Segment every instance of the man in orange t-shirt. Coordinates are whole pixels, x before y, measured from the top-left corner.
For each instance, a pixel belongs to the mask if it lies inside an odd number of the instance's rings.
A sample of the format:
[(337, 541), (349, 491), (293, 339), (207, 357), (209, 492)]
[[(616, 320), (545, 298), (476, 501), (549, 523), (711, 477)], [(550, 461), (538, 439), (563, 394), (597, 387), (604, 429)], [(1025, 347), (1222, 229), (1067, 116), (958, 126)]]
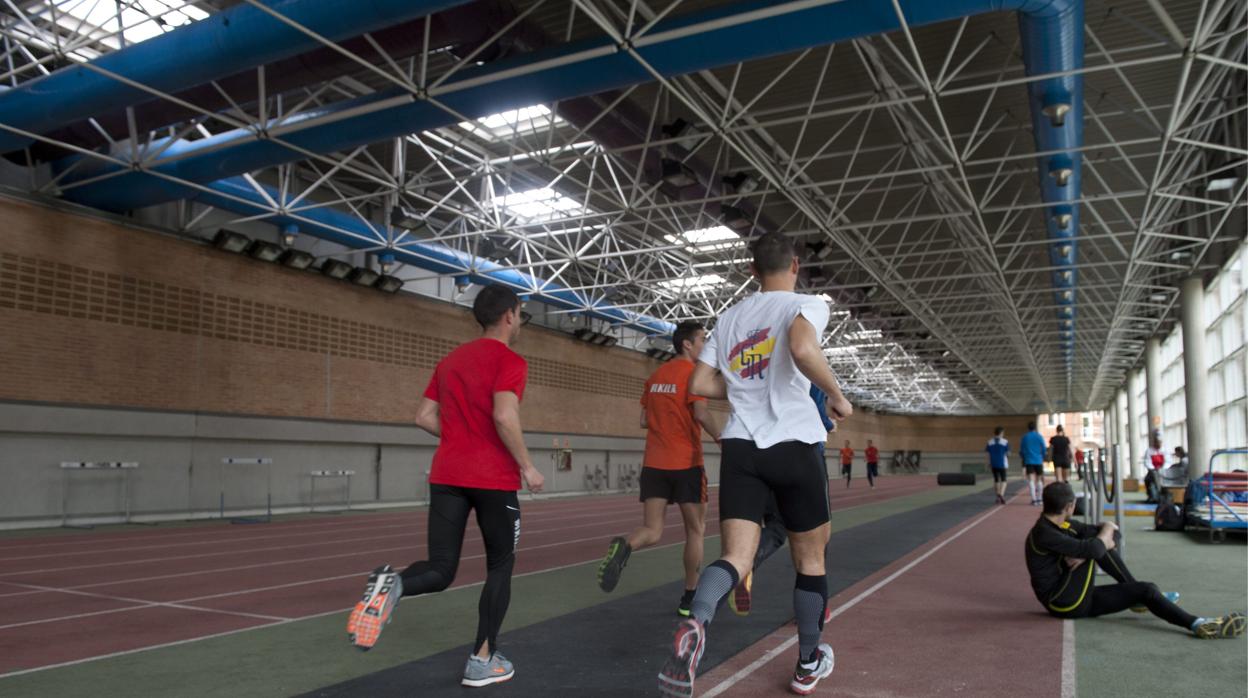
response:
[(840, 454), (842, 469), (842, 474), (846, 481), (846, 488), (850, 487), (852, 472), (852, 467), (854, 452), (849, 441), (847, 440), (844, 447), (840, 450)]
[(643, 504), (643, 524), (627, 537), (616, 537), (610, 542), (607, 554), (598, 569), (599, 586), (608, 593), (614, 589), (631, 552), (659, 543), (664, 529), (667, 504), (680, 506), (686, 536), (684, 554), (685, 592), (678, 606), (678, 614), (687, 616), (702, 564), (707, 491), (701, 441), (701, 429), (718, 441), (719, 429), (710, 415), (705, 398), (692, 395), (688, 390), (689, 378), (694, 369), (694, 362), (705, 344), (705, 330), (699, 323), (683, 322), (674, 330), (673, 343), (678, 355), (655, 371), (646, 382), (641, 400), (640, 426), (647, 430), (645, 453), (640, 480), (640, 499)]

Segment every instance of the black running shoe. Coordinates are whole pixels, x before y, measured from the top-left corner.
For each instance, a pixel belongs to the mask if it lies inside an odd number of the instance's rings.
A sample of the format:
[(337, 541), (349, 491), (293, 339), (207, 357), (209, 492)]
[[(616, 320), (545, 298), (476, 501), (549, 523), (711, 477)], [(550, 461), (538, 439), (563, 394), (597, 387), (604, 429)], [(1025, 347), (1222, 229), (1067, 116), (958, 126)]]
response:
[(680, 616), (688, 618), (691, 614), (691, 604), (696, 590), (687, 590), (684, 591), (678, 606), (677, 612)]
[(623, 569), (626, 565), (631, 551), (624, 537), (616, 537), (610, 542), (607, 553), (599, 566), (597, 574), (600, 588), (605, 592), (611, 592), (618, 584)]

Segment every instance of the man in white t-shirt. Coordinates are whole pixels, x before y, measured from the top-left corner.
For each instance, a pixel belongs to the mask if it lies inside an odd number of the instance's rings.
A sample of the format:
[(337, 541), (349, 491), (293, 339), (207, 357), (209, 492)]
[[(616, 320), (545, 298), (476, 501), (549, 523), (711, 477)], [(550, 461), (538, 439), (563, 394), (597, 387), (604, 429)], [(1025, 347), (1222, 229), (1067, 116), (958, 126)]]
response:
[(832, 648), (819, 642), (828, 595), (823, 556), (830, 533), (827, 479), (819, 449), (828, 433), (815, 410), (810, 409), (810, 389), (812, 382), (827, 395), (830, 414), (839, 421), (853, 412), (823, 354), (820, 338), (829, 318), (828, 304), (817, 297), (795, 293), (799, 264), (792, 240), (782, 235), (769, 232), (754, 243), (752, 269), (762, 288), (724, 313), (701, 354), (688, 384), (692, 394), (729, 400), (733, 411), (721, 434), (720, 517), (723, 555), (702, 572), (691, 606), (691, 617), (681, 622), (675, 633), (673, 652), (657, 678), (662, 695), (689, 697), (705, 645), (706, 630), (720, 602), (751, 570), (769, 497), (774, 496), (788, 534), (797, 574), (793, 597), (800, 656), (790, 688), (798, 694), (809, 694), (833, 669)]

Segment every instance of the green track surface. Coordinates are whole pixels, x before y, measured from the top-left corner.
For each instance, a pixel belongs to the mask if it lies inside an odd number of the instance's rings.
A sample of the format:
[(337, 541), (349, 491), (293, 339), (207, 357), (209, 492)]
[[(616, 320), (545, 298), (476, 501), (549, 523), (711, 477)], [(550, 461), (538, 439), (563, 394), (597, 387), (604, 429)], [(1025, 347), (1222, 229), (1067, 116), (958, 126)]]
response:
[[(1149, 614), (1126, 612), (1107, 617), (1075, 621), (1078, 695), (1088, 697), (1113, 696), (1244, 696), (1248, 688), (1248, 643), (1245, 638), (1230, 640), (1199, 640)], [(1124, 517), (1125, 560), (1136, 578), (1158, 584), (1163, 590), (1181, 592), (1180, 605), (1195, 615), (1211, 616), (1248, 609), (1248, 555), (1243, 534), (1228, 536), (1225, 543), (1211, 544), (1206, 533), (1153, 532), (1150, 518)], [(1114, 583), (1107, 575), (1098, 575), (1097, 584)], [(1128, 495), (1128, 501), (1142, 501), (1142, 495)]]
[[(88, 695), (98, 698), (115, 696), (268, 697), (302, 693), (428, 656), (469, 642), (475, 629), (479, 584), (402, 602), (383, 640), (369, 653), (352, 650), (345, 637), (345, 611), (177, 645), (0, 679), (0, 696), (55, 696)], [(504, 630), (515, 629), (589, 607), (608, 599), (595, 583), (596, 560), (565, 568), (514, 578), (511, 605)], [(833, 530), (846, 530), (909, 510), (960, 497), (989, 486), (984, 484), (973, 487), (944, 487), (833, 512)], [(681, 544), (636, 552), (612, 598), (638, 592), (672, 581), (681, 569)], [(714, 559), (719, 553), (718, 535), (706, 540), (705, 559)], [(355, 599), (343, 599), (345, 607)]]

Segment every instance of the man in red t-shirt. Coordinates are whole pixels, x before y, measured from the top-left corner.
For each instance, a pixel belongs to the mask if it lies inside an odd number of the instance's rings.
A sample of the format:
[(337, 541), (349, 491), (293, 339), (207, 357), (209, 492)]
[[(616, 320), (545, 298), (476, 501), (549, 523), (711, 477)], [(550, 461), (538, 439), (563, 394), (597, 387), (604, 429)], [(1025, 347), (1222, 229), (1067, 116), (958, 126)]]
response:
[(874, 479), (879, 477), (878, 460), (879, 462), (879, 451), (874, 445), (872, 440), (868, 440), (868, 444), (865, 450), (865, 455), (867, 467), (867, 474), (869, 482), (871, 488), (874, 488)]
[(683, 322), (673, 332), (673, 344), (679, 355), (658, 368), (646, 382), (641, 400), (641, 427), (647, 429), (645, 453), (640, 480), (640, 500), (643, 504), (643, 525), (626, 537), (616, 537), (610, 542), (608, 551), (598, 570), (599, 586), (608, 593), (614, 589), (632, 552), (658, 543), (663, 534), (667, 504), (679, 505), (685, 529), (684, 565), (685, 569), (685, 590), (677, 609), (679, 615), (688, 616), (702, 561), (707, 495), (707, 484), (703, 461), (701, 429), (718, 441), (719, 430), (707, 407), (706, 398), (693, 395), (688, 390), (689, 378), (694, 369), (694, 362), (705, 344), (705, 329), (697, 322)]
[(851, 446), (850, 441), (846, 440), (844, 446), (840, 451), (840, 456), (842, 468), (842, 474), (846, 481), (846, 488), (849, 488), (852, 475), (852, 464), (854, 455), (854, 451)]
[(480, 601), (480, 617), (473, 651), (464, 670), (463, 686), (482, 686), (511, 679), (514, 666), (497, 650), (497, 635), (509, 605), (512, 569), (520, 532), (518, 492), (523, 478), (531, 492), (541, 492), (544, 478), (535, 468), (524, 442), (518, 410), (526, 382), (527, 362), (510, 348), (524, 323), (519, 296), (505, 286), (491, 285), (482, 289), (472, 304), (474, 317), (483, 330), (483, 336), (452, 351), (437, 366), (416, 412), (416, 425), (440, 439), (429, 477), (428, 560), (416, 562), (397, 574), (389, 564), (378, 568), (370, 575), (364, 596), (349, 616), (348, 633), (353, 644), (363, 651), (372, 648), (400, 598), (445, 590), (455, 578), (469, 513), (474, 509), (485, 547), (487, 574)]

